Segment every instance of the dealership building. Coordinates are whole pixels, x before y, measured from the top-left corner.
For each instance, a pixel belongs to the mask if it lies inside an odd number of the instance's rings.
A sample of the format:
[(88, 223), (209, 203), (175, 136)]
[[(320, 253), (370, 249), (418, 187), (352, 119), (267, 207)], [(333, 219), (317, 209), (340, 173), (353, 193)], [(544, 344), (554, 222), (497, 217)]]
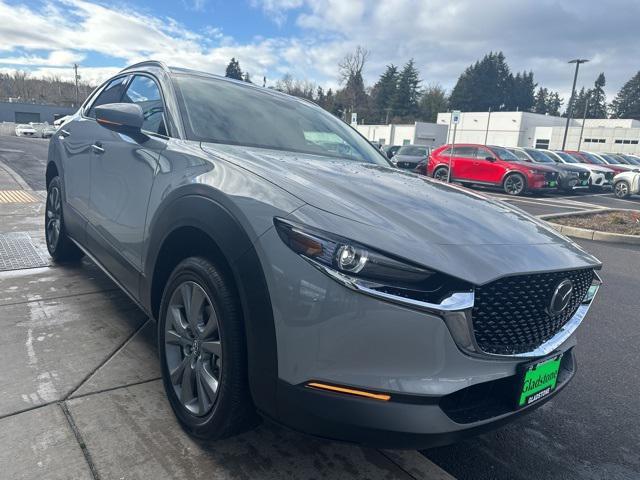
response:
[(10, 122), (18, 124), (36, 123), (47, 122), (51, 124), (57, 118), (74, 113), (76, 109), (74, 108), (52, 105), (16, 102), (0, 102), (0, 122)]
[[(456, 129), (455, 138), (456, 143), (466, 143), (489, 144), (511, 147), (531, 147), (555, 149), (561, 149), (565, 130), (566, 118), (518, 111), (512, 112), (462, 112)], [(594, 152), (631, 153), (640, 154), (640, 121), (629, 119), (585, 119), (572, 119), (569, 124), (565, 149), (570, 150), (580, 149)], [(436, 123), (417, 122), (412, 125), (357, 125), (358, 131), (371, 141), (377, 141), (383, 144), (401, 145), (410, 143), (435, 146), (452, 142), (454, 128), (450, 124), (451, 113), (439, 113)]]

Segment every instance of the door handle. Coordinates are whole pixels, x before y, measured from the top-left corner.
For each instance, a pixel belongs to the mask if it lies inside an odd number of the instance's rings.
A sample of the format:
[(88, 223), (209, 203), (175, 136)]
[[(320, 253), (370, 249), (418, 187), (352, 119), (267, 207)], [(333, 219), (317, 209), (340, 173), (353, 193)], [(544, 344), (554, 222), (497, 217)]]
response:
[(95, 142), (95, 143), (91, 145), (91, 147), (94, 152), (94, 153), (101, 154), (105, 152), (105, 150), (103, 147), (101, 142)]
[(61, 138), (65, 138), (70, 136), (70, 132), (66, 130), (62, 129), (60, 129), (59, 132), (59, 137)]

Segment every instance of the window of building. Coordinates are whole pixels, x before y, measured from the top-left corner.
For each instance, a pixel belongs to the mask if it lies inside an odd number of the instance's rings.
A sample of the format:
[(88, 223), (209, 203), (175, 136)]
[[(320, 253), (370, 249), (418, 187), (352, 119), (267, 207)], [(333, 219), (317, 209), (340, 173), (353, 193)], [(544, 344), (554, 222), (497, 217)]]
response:
[(536, 149), (547, 149), (549, 148), (550, 140), (548, 139), (536, 139), (535, 146)]
[(405, 139), (404, 141), (403, 139), (403, 144), (401, 145), (407, 145), (411, 144), (411, 141), (407, 139)]

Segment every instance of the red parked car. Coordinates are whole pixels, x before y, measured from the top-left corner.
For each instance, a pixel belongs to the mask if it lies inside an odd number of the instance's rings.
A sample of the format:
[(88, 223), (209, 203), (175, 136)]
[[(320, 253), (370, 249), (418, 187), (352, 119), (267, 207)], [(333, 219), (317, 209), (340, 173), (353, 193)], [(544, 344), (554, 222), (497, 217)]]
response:
[(546, 189), (558, 190), (558, 172), (555, 168), (520, 161), (515, 155), (502, 147), (471, 144), (456, 144), (451, 152), (451, 145), (445, 145), (433, 151), (429, 158), (426, 170), (418, 173), (424, 173), (437, 179), (446, 181), (448, 173), (449, 160), (451, 155), (451, 180), (467, 185), (473, 184), (495, 186), (502, 188), (508, 195), (521, 195), (528, 191), (534, 191)]
[(623, 167), (619, 165), (609, 163), (603, 160), (597, 156), (592, 154), (588, 152), (580, 151), (575, 151), (565, 150), (565, 152), (582, 163), (586, 163), (598, 165), (614, 170), (615, 174), (618, 174), (630, 170), (626, 167)]

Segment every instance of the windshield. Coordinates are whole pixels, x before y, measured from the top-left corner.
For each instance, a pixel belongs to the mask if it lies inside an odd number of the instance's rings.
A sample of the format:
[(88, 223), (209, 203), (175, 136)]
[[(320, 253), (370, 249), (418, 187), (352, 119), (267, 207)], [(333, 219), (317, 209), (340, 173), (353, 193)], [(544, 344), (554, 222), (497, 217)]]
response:
[(628, 156), (630, 155), (625, 155), (624, 158), (631, 164), (636, 165), (640, 165), (640, 159), (634, 157)]
[(570, 155), (564, 152), (560, 151), (555, 151), (554, 153), (567, 163), (584, 163), (582, 159), (577, 159)]
[(555, 163), (553, 159), (543, 152), (540, 151), (536, 149), (525, 149), (525, 150), (534, 160), (535, 161), (541, 163)]
[(426, 147), (420, 147), (411, 145), (409, 146), (403, 146), (398, 150), (397, 155), (418, 156), (423, 156), (421, 157), (427, 156), (427, 151)]
[(616, 159), (609, 155), (605, 154), (600, 154), (601, 157), (604, 158), (607, 163), (612, 164), (620, 164), (620, 162)]
[(305, 153), (388, 166), (389, 162), (380, 152), (348, 125), (313, 104), (272, 92), (266, 89), (255, 88), (211, 77), (176, 74), (174, 78), (187, 137), (191, 140), (206, 142), (263, 148)]
[(622, 155), (616, 154), (608, 154), (609, 157), (613, 157), (614, 159), (618, 160), (618, 163), (623, 164), (628, 164), (631, 162), (628, 162), (626, 158), (625, 159)]
[(518, 157), (511, 152), (506, 149), (501, 147), (491, 146), (491, 150), (502, 160), (507, 161), (519, 161)]

